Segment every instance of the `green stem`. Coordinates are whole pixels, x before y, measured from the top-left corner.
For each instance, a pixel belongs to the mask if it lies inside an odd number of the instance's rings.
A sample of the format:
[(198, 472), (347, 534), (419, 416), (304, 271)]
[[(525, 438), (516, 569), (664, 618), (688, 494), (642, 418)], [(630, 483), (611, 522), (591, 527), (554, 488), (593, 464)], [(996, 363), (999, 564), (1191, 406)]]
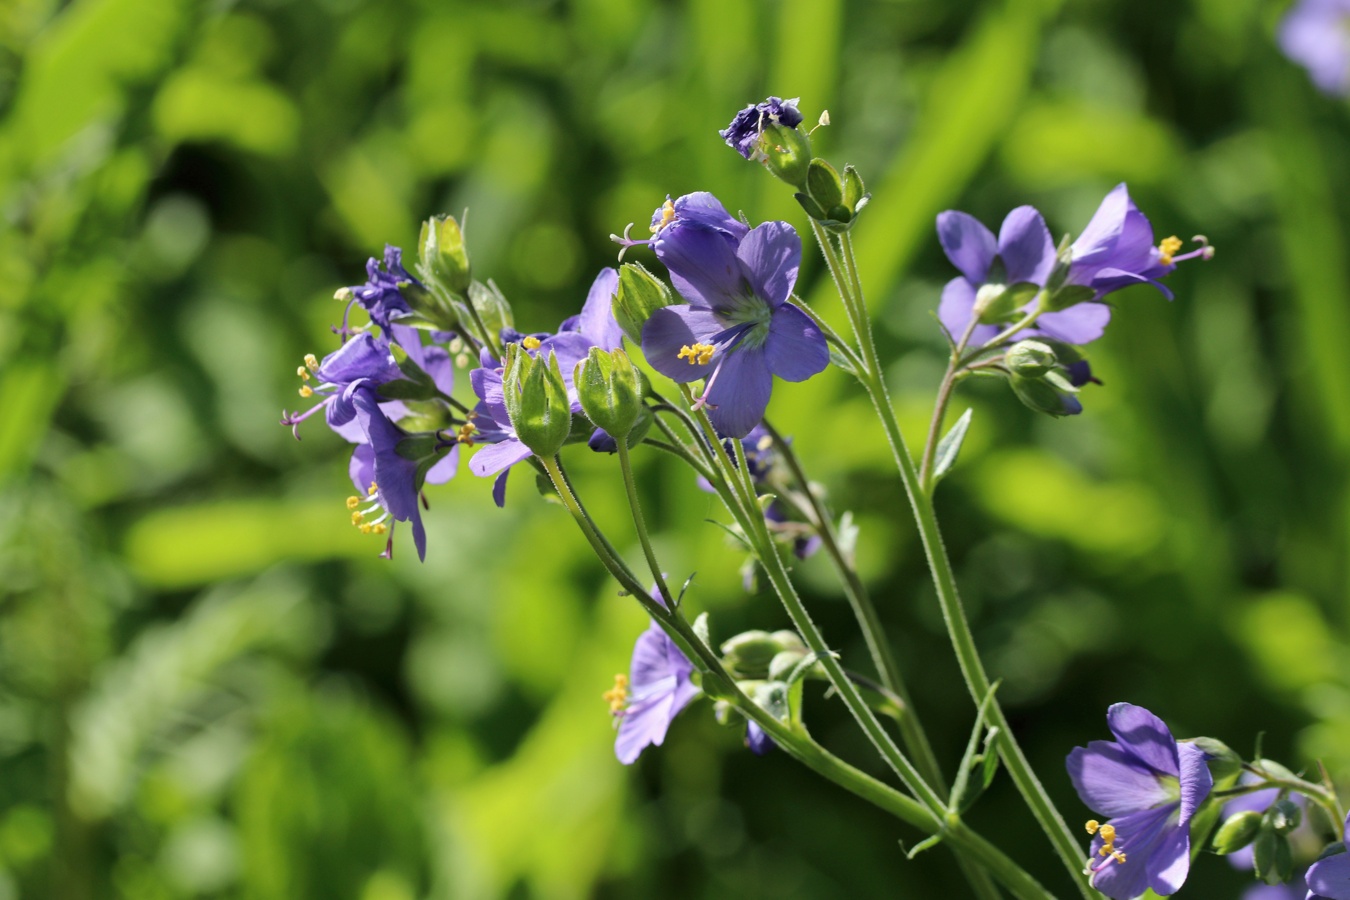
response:
[(878, 614), (863, 583), (839, 545), (832, 519), (811, 486), (799, 459), (789, 444), (766, 418), (762, 424), (773, 440), (776, 451), (787, 465), (802, 494), (807, 498), (818, 534), (843, 584), (845, 593), (866, 643), (882, 684), (902, 701), (903, 714), (899, 722), (902, 738), (927, 780), (942, 797), (946, 795), (946, 785), (938, 762), (910, 697), (902, 673), (887, 641)]
[[(846, 233), (840, 240), (843, 262), (819, 223), (812, 224), (858, 340), (866, 370), (860, 378), (880, 418), (915, 519), (935, 586), (947, 631), (971, 697), (978, 705), (989, 695), (990, 681), (985, 671), (962, 606), (930, 497), (923, 491), (914, 463), (905, 445), (890, 400), (872, 336), (850, 237)], [(997, 744), (1002, 758), (1021, 795), (1051, 842), (1082, 896), (1088, 900), (1098, 897), (1083, 872), (1083, 853), (1076, 835), (1068, 827), (1032, 769), (995, 696), (988, 705), (988, 723), (998, 728)]]
[(626, 492), (636, 531), (645, 557), (660, 594), (664, 601), (667, 609), (675, 610), (675, 604), (652, 546), (642, 513), (633, 473), (629, 448), (627, 446), (627, 435), (616, 437), (617, 452)]
[(721, 662), (673, 607), (663, 608), (652, 600), (587, 515), (556, 460), (543, 458), (540, 462), (554, 484), (554, 488), (604, 566), (619, 583), (636, 598), (704, 674), (704, 688), (714, 696), (728, 701), (749, 719), (754, 721), (788, 754), (826, 778), (930, 835), (941, 833), (967, 857), (976, 861), (1000, 880), (1020, 900), (1055, 900), (1048, 892), (1014, 862), (951, 815), (944, 817), (829, 754), (802, 731), (778, 720), (744, 694), (722, 666)]

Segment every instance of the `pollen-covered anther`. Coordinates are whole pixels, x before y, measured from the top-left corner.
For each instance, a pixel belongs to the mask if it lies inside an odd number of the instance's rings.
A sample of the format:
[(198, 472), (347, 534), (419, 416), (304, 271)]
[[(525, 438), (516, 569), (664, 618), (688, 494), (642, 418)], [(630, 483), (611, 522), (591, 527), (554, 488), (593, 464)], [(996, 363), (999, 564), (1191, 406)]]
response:
[(314, 394), (313, 389), (307, 385), (302, 385), (298, 390), (298, 394), (303, 398), (311, 398)]
[(615, 674), (613, 687), (602, 694), (602, 698), (609, 704), (611, 714), (618, 715), (622, 713), (627, 704), (628, 690), (628, 679), (625, 674)]
[(334, 295), (334, 299), (343, 302), (351, 302), (354, 298), (354, 294), (350, 287), (344, 287), (337, 290)]
[(368, 495), (372, 496), (378, 493), (378, 486), (376, 482), (372, 481), (368, 488)]
[(301, 378), (304, 381), (310, 381), (310, 372), (305, 366), (301, 366), (296, 369), (297, 376)]
[(1095, 835), (1100, 827), (1100, 823), (1096, 820), (1088, 820), (1085, 825), (1086, 832), (1090, 835)]
[(526, 336), (521, 342), (523, 347), (528, 350), (533, 350), (539, 348), (541, 344), (540, 339), (532, 336)]
[(353, 510), (351, 514), (351, 521), (354, 526), (358, 526), (361, 525), (364, 519), (364, 513), (359, 510)]
[(319, 364), (317, 358), (314, 354), (311, 353), (304, 356), (304, 363), (307, 368), (312, 371), (317, 371)]
[(361, 504), (361, 497), (353, 495), (348, 497), (346, 500), (346, 507), (350, 510), (354, 510)]
[(473, 437), (477, 430), (476, 426), (471, 422), (467, 422), (460, 427), (457, 433), (457, 440), (461, 443), (463, 443), (470, 447), (474, 446), (474, 442)]
[(1158, 248), (1159, 252), (1159, 262), (1163, 265), (1170, 265), (1173, 261), (1174, 255), (1184, 246), (1184, 242), (1174, 235), (1166, 238), (1161, 241)]
[(650, 227), (650, 231), (654, 234), (658, 233), (672, 222), (674, 221), (676, 214), (674, 204), (670, 199), (667, 199), (661, 209), (662, 217), (660, 221)]
[(711, 345), (703, 343), (696, 343), (692, 345), (683, 345), (676, 358), (687, 359), (690, 365), (708, 365), (716, 349)]

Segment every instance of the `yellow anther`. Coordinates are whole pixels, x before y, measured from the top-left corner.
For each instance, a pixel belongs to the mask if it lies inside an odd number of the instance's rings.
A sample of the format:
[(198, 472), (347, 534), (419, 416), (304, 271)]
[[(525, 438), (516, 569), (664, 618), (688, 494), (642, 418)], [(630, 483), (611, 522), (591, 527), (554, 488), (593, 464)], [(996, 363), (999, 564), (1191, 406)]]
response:
[(1123, 864), (1127, 861), (1127, 857), (1125, 853), (1120, 851), (1116, 851), (1111, 854), (1111, 858), (1115, 860), (1118, 864)]
[(690, 365), (707, 365), (715, 352), (715, 348), (709, 344), (701, 343), (696, 343), (692, 345), (683, 345), (676, 358), (687, 359)]
[(308, 369), (303, 366), (297, 367), (297, 376), (306, 381), (310, 380), (310, 373)]
[(314, 354), (310, 353), (305, 355), (304, 360), (305, 365), (311, 370), (317, 370), (318, 366), (318, 360)]
[(378, 535), (382, 535), (386, 533), (388, 529), (384, 523), (378, 523), (373, 526), (373, 532)]
[(532, 336), (526, 336), (521, 342), (523, 347), (528, 350), (533, 350), (538, 348), (541, 344), (540, 339)]
[(378, 487), (376, 482), (372, 481), (368, 489), (368, 495), (374, 496), (378, 491)]
[(1098, 820), (1090, 820), (1085, 823), (1085, 828), (1088, 834), (1091, 835), (1096, 834), (1100, 826)]
[(373, 526), (368, 523), (363, 523), (358, 526), (362, 534), (371, 534), (373, 530)]
[(346, 498), (346, 505), (349, 510), (354, 510), (361, 504), (361, 498), (354, 495)]
[(472, 423), (466, 423), (460, 427), (457, 433), (457, 440), (465, 444), (470, 447), (474, 446), (473, 436), (477, 431), (476, 426)]
[(351, 521), (354, 526), (358, 526), (364, 521), (364, 514), (358, 510), (351, 513)]
[(614, 686), (602, 694), (602, 698), (609, 703), (611, 713), (616, 714), (621, 713), (626, 706), (628, 693), (627, 691), (628, 679), (626, 675), (616, 674), (614, 680)]
[(1105, 824), (1100, 827), (1100, 835), (1104, 842), (1110, 844), (1114, 842), (1116, 834), (1116, 829), (1111, 824)]
[(675, 210), (673, 202), (668, 198), (661, 209), (662, 217), (660, 221), (650, 227), (650, 232), (654, 234), (659, 232), (673, 221), (675, 217)]
[(343, 302), (349, 302), (353, 299), (354, 295), (352, 291), (349, 287), (344, 287), (337, 290), (334, 295), (334, 299)]
[(1159, 252), (1159, 262), (1163, 265), (1171, 265), (1174, 255), (1184, 246), (1184, 242), (1175, 236), (1171, 236), (1161, 241), (1158, 248)]
[(313, 396), (314, 390), (307, 385), (302, 385), (298, 391), (299, 395), (303, 398), (308, 398)]

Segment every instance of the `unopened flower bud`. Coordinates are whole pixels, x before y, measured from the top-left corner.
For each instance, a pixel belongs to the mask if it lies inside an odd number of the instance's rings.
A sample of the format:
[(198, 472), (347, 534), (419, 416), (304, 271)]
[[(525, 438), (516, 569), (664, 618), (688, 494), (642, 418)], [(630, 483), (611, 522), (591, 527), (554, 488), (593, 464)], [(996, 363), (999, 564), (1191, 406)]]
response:
[(507, 346), (503, 380), (503, 395), (509, 417), (519, 439), (536, 455), (547, 458), (556, 454), (566, 442), (571, 430), (572, 421), (570, 401), (555, 353), (531, 355), (515, 343)]
[(1287, 835), (1297, 828), (1302, 820), (1303, 812), (1299, 805), (1287, 797), (1273, 804), (1266, 813), (1272, 829), (1278, 834)]
[(419, 260), (423, 277), (438, 281), (452, 293), (462, 295), (467, 291), (471, 280), (469, 262), (460, 225), (454, 218), (446, 215), (437, 215), (423, 223), (419, 240)]
[(626, 336), (636, 345), (641, 346), (643, 327), (650, 316), (657, 310), (673, 303), (669, 290), (645, 268), (637, 263), (625, 263), (619, 269), (619, 286), (612, 302), (612, 310), (615, 318)]
[(624, 440), (636, 425), (642, 409), (642, 384), (627, 354), (621, 349), (606, 351), (592, 346), (587, 357), (578, 365), (574, 374), (574, 382), (581, 405), (590, 420), (617, 440)]
[(1288, 881), (1292, 875), (1292, 852), (1287, 838), (1270, 827), (1268, 819), (1253, 843), (1253, 862), (1256, 876), (1267, 884), (1278, 884)]
[(1036, 340), (1023, 340), (1008, 350), (1005, 356), (1005, 364), (1013, 373), (1024, 378), (1039, 378), (1051, 370), (1057, 363), (1057, 358), (1051, 346)]
[(1260, 830), (1264, 814), (1258, 811), (1246, 810), (1229, 817), (1219, 828), (1213, 840), (1213, 851), (1221, 855), (1227, 855), (1247, 847), (1256, 837)]
[(737, 675), (746, 678), (763, 678), (768, 672), (772, 660), (785, 649), (776, 635), (760, 630), (753, 630), (736, 635), (721, 645), (725, 665)]
[(1039, 378), (1026, 378), (1013, 373), (1009, 379), (1013, 391), (1024, 404), (1034, 410), (1058, 417), (1080, 414), (1083, 408), (1075, 395), (1076, 389), (1056, 373), (1052, 371)]

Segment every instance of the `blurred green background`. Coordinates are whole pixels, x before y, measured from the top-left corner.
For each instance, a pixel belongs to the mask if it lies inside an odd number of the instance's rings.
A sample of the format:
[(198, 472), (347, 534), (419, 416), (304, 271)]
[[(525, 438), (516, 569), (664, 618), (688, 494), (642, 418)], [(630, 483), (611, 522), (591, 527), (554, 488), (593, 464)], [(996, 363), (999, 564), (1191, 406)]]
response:
[[(392, 563), (347, 523), (346, 445), (315, 422), (297, 444), (276, 419), (298, 403), (294, 371), (304, 353), (333, 349), (334, 288), (362, 281), (364, 262), (387, 242), (409, 247), (424, 216), (465, 210), (476, 273), (496, 279), (526, 330), (550, 329), (578, 308), (595, 270), (615, 260), (607, 234), (645, 219), (666, 195), (708, 188), (753, 218), (805, 222), (786, 188), (721, 144), (715, 133), (737, 109), (770, 93), (801, 98), (809, 122), (828, 106), (834, 123), (814, 136), (820, 155), (859, 165), (875, 197), (857, 231), (863, 271), (909, 436), (918, 439), (944, 359), (931, 311), (951, 271), (932, 236), (935, 213), (961, 207), (995, 227), (1011, 206), (1038, 204), (1056, 233), (1081, 229), (1105, 191), (1125, 179), (1160, 235), (1207, 233), (1219, 255), (1175, 274), (1172, 305), (1145, 287), (1120, 293), (1112, 329), (1091, 351), (1101, 379), (1077, 420), (1037, 419), (998, 384), (976, 384), (954, 406), (976, 408), (967, 449), (938, 502), (978, 639), (1029, 754), (1072, 823), (1088, 817), (1062, 773), (1065, 752), (1104, 733), (1106, 704), (1127, 699), (1158, 711), (1181, 736), (1208, 734), (1304, 768), (1319, 759), (1350, 780), (1350, 672), (1347, 627), (1350, 289), (1342, 238), (1350, 211), (1350, 126), (1344, 104), (1320, 96), (1271, 43), (1279, 6), (1247, 0), (849, 0), (499, 0), (6, 0), (0, 21), (0, 898), (450, 898), (958, 896), (963, 888), (945, 850), (906, 863), (897, 844), (916, 835), (777, 755), (756, 759), (697, 705), (631, 770), (616, 764), (603, 692), (626, 661), (645, 617), (603, 577), (568, 518), (517, 476), (504, 511), (468, 471), (432, 495), (427, 563), (403, 540)], [(949, 652), (901, 490), (860, 390), (836, 372), (776, 391), (770, 415), (795, 438), (813, 477), (862, 524), (861, 563), (943, 759), (954, 765), (974, 714)], [(711, 610), (715, 637), (787, 623), (774, 601), (739, 589), (740, 555), (706, 519), (722, 514), (679, 467), (644, 453), (641, 476), (664, 565), (679, 580), (696, 570), (690, 608)], [(972, 816), (1057, 892), (1068, 887), (1043, 837), (1002, 778)], [(615, 465), (582, 449), (568, 457), (589, 505), (636, 561)], [(813, 611), (854, 667), (868, 659), (824, 559), (797, 567)], [(838, 753), (881, 775), (857, 729), (817, 690), (807, 700), (813, 731)], [(1221, 860), (1202, 859), (1187, 895), (1232, 898), (1243, 883)], [(837, 322), (837, 302), (814, 256), (803, 266), (803, 294)]]

